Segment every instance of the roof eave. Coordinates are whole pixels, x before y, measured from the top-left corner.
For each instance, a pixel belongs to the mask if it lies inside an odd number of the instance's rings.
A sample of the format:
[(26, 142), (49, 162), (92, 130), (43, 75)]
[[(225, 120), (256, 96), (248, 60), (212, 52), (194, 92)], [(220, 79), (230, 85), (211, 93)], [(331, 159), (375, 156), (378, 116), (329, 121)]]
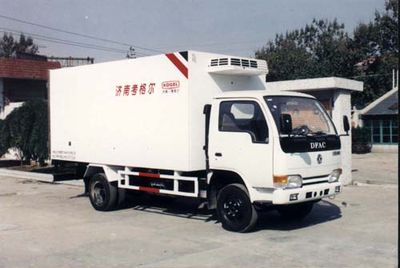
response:
[(294, 91), (305, 91), (326, 90), (330, 90), (336, 88), (350, 91), (363, 92), (363, 82), (353, 80), (344, 78), (334, 77), (326, 77), (324, 78), (319, 78), (303, 79), (282, 81), (272, 82), (267, 82), (267, 89), (276, 89)]

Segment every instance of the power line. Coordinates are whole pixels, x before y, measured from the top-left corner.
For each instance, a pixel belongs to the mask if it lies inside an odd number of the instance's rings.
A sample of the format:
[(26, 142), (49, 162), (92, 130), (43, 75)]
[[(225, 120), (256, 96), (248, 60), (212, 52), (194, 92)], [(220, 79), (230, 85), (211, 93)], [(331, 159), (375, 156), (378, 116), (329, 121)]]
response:
[(64, 33), (87, 38), (101, 41), (111, 43), (127, 46), (129, 47), (132, 46), (136, 48), (148, 51), (159, 53), (163, 53), (165, 52), (159, 50), (138, 46), (122, 42), (112, 40), (93, 36), (74, 32), (66, 30), (48, 26), (36, 23), (23, 20), (15, 18), (0, 14), (1, 18), (10, 20), (25, 24), (31, 25), (51, 30)]
[[(52, 39), (36, 37), (35, 39), (44, 41), (49, 42), (61, 44), (73, 46), (79, 47), (92, 49), (104, 51), (108, 52), (112, 52), (121, 54), (126, 52), (121, 50), (106, 49), (95, 47), (90, 46), (86, 45), (76, 44), (63, 41), (52, 40)], [(8, 33), (5, 31), (0, 31), (6, 33)]]
[[(52, 37), (47, 36), (33, 33), (25, 32), (26, 34), (30, 36), (35, 37), (35, 39), (50, 42), (80, 47), (92, 49), (100, 50), (108, 52), (121, 53), (127, 53), (127, 51), (122, 49), (115, 48), (96, 45), (95, 44), (85, 43), (68, 40)], [(6, 33), (8, 32), (17, 34), (24, 33), (23, 31), (20, 31), (12, 29), (1, 27), (0, 26), (0, 31)], [(148, 54), (138, 53), (139, 54), (143, 56), (145, 56)]]
[(120, 52), (124, 51), (123, 50), (115, 48), (100, 46), (94, 44), (77, 42), (69, 40), (61, 39), (43, 35), (26, 32), (22, 31), (18, 31), (18, 30), (1, 27), (0, 26), (0, 30), (3, 30), (4, 33), (8, 32), (17, 34), (24, 33), (28, 35), (39, 39), (39, 38), (43, 38), (47, 41), (53, 40), (56, 41), (63, 42), (67, 42), (73, 44), (83, 45), (96, 47), (97, 48), (111, 50), (115, 50)]

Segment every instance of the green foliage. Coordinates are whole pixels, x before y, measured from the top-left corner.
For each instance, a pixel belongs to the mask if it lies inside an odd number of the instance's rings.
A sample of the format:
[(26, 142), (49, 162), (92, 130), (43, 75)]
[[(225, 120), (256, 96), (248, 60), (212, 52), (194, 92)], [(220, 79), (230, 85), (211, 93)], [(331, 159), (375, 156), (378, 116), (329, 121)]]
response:
[[(364, 92), (353, 94), (352, 100), (354, 105), (364, 106), (391, 89), (391, 70), (398, 67), (398, 0), (386, 0), (385, 9), (383, 13), (376, 12), (374, 20), (366, 24), (361, 22), (356, 28), (352, 36), (346, 32), (343, 24), (338, 23), (336, 19), (331, 21), (313, 19), (312, 23), (299, 29), (276, 35), (275, 39), (269, 42), (255, 53), (256, 58), (267, 60), (270, 72), (267, 76), (267, 81), (287, 80), (319, 77), (336, 76), (364, 81)], [(355, 67), (359, 62), (363, 62), (361, 67)]]
[(357, 55), (351, 48), (351, 40), (348, 35), (344, 30), (344, 25), (339, 23), (335, 20), (331, 22), (324, 20), (316, 20), (315, 18), (309, 26), (308, 24), (303, 28), (289, 32), (284, 35), (276, 35), (275, 40), (256, 52), (256, 57), (267, 60), (270, 68), (270, 72), (267, 77), (267, 81), (272, 81), (331, 76), (349, 76), (353, 75), (353, 63), (357, 60)]
[(354, 94), (354, 104), (362, 106), (381, 96), (392, 88), (391, 79), (393, 69), (398, 69), (399, 46), (398, 33), (398, 2), (394, 0), (390, 0), (385, 2), (385, 11), (381, 14), (376, 11), (374, 21), (367, 24), (361, 22), (354, 32), (353, 45), (365, 61), (365, 65), (357, 71), (356, 79), (364, 82), (364, 92)]
[(361, 153), (369, 153), (371, 150), (372, 145), (371, 144), (371, 137), (370, 130), (364, 127), (355, 127), (357, 128), (352, 128), (352, 152), (360, 154)]
[(7, 152), (8, 148), (8, 137), (5, 135), (6, 131), (4, 129), (5, 125), (3, 120), (0, 120), (0, 156), (4, 155)]
[(38, 47), (37, 45), (33, 43), (33, 39), (31, 37), (27, 37), (23, 34), (20, 35), (19, 40), (15, 40), (13, 36), (13, 35), (5, 33), (4, 33), (3, 37), (0, 40), (0, 57), (8, 57), (12, 56), (13, 53), (18, 52), (22, 52), (27, 53), (36, 54), (39, 52)]
[(35, 160), (43, 163), (48, 157), (48, 109), (47, 102), (42, 100), (27, 101), (20, 107), (12, 111), (0, 125), (0, 154), (2, 154), (10, 148), (16, 149), (20, 152), (21, 160)]

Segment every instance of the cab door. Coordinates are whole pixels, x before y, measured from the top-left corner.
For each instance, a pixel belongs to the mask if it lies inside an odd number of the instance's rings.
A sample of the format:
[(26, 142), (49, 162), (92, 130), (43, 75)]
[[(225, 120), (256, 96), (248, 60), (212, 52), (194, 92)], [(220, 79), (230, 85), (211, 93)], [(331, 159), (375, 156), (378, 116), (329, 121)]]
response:
[(272, 155), (273, 151), (272, 140), (266, 119), (265, 113), (258, 100), (250, 99), (240, 99), (236, 100), (228, 99), (218, 99), (213, 103), (210, 121), (209, 138), (209, 161), (211, 169), (232, 171), (240, 175), (245, 182), (247, 187), (272, 187)]

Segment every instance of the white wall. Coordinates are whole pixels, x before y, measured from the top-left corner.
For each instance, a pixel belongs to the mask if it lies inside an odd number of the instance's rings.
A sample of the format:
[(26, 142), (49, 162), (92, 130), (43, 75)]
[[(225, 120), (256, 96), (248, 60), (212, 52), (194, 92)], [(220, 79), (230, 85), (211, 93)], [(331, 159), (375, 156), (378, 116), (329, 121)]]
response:
[(373, 144), (372, 147), (371, 151), (375, 153), (398, 153), (398, 144)]
[[(334, 93), (333, 99), (334, 103), (332, 111), (332, 118), (339, 134), (344, 134), (343, 123), (343, 116), (346, 115), (350, 121), (351, 115), (351, 95), (350, 91), (337, 89)], [(341, 182), (345, 184), (350, 184), (352, 181), (352, 176), (351, 172), (352, 168), (351, 139), (351, 131), (349, 131), (349, 136), (341, 136), (341, 154), (343, 173), (341, 177)]]

